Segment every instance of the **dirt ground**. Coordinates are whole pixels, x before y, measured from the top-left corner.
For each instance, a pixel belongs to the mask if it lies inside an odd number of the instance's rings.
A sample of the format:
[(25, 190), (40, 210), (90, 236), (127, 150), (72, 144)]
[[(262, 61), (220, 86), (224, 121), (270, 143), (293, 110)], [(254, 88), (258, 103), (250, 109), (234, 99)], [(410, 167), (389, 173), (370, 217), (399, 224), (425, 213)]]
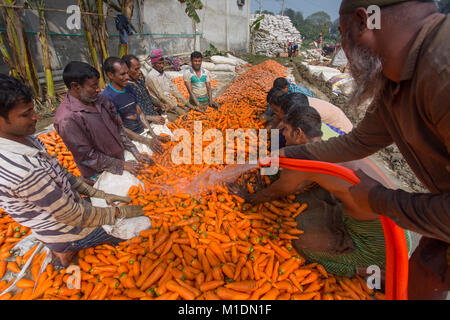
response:
[[(407, 191), (418, 192), (426, 192), (426, 190), (421, 182), (416, 177), (395, 145), (392, 145), (371, 156), (388, 175), (395, 178), (393, 182), (399, 188), (401, 188)], [(302, 65), (300, 60), (295, 60), (290, 63), (294, 69), (294, 76), (296, 77), (297, 81), (302, 83), (312, 90), (316, 94), (318, 98), (328, 101), (341, 108), (354, 125), (356, 125), (362, 117), (355, 115), (354, 111), (349, 108), (344, 97), (333, 94), (329, 86), (323, 81), (318, 80), (311, 75), (306, 67)]]

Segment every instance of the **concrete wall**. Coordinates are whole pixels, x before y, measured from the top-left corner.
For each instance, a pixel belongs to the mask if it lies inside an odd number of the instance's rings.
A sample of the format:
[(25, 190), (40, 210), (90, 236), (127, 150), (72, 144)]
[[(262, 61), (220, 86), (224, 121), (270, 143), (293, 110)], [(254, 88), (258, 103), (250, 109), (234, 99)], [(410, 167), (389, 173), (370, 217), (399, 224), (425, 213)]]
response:
[[(165, 35), (146, 35), (130, 36), (129, 41), (130, 54), (145, 55), (150, 53), (151, 49), (158, 48), (163, 49), (166, 55), (171, 55), (190, 52), (194, 50), (208, 50), (211, 44), (222, 50), (228, 50), (240, 53), (248, 52), (249, 42), (248, 30), (249, 26), (250, 0), (246, 0), (244, 6), (239, 7), (236, 0), (202, 0), (204, 6), (203, 10), (198, 11), (201, 21), (196, 27), (185, 12), (185, 5), (180, 4), (177, 0), (137, 0), (141, 3), (136, 3), (132, 24), (142, 33), (160, 33)], [(72, 36), (50, 35), (50, 41), (53, 45), (52, 65), (55, 70), (61, 70), (69, 62), (75, 60), (90, 62), (89, 53), (86, 40), (83, 36)], [(65, 34), (83, 34), (85, 30), (69, 30), (66, 23), (69, 15), (64, 12), (45, 12), (50, 32)], [(27, 34), (38, 72), (42, 72), (42, 57), (40, 45), (37, 35)], [(29, 10), (24, 10), (23, 22), (25, 30), (38, 31), (39, 25), (36, 12)], [(46, 8), (66, 10), (68, 6), (78, 4), (77, 0), (45, 0)], [(109, 38), (108, 46), (111, 55), (118, 55), (119, 38), (115, 36)], [(113, 18), (107, 18), (107, 27), (109, 35), (118, 35)], [(0, 72), (7, 72), (10, 68), (1, 60), (0, 65)], [(5, 28), (4, 22), (0, 18), (0, 27)], [(195, 37), (196, 30), (203, 35)], [(115, 15), (114, 11), (109, 15)]]

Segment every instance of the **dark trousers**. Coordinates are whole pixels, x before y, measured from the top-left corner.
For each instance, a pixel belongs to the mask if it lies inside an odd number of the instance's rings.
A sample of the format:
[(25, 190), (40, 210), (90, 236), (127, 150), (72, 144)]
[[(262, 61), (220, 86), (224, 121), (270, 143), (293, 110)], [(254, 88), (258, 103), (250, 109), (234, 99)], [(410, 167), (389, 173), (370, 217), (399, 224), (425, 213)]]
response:
[(408, 299), (411, 300), (445, 300), (450, 289), (450, 269), (447, 257), (447, 252), (449, 244), (439, 240), (423, 237), (410, 259), (409, 264)]

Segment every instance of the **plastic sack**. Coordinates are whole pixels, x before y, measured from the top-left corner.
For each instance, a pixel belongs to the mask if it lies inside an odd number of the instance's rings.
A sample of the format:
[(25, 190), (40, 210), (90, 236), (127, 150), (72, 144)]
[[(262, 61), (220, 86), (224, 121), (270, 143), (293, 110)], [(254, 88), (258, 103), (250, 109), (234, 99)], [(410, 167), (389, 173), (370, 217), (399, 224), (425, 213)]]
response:
[(128, 240), (139, 235), (141, 231), (151, 229), (151, 221), (148, 217), (142, 216), (141, 217), (137, 217), (126, 219), (120, 219), (113, 225), (106, 225), (101, 227), (105, 230), (105, 232), (119, 239)]
[(209, 71), (214, 71), (215, 65), (214, 63), (208, 62), (203, 62), (202, 65), (203, 68)]
[[(107, 172), (103, 172), (95, 184), (94, 188), (105, 191), (107, 193), (123, 196), (127, 196), (129, 189), (133, 186), (140, 185), (144, 186), (142, 182), (129, 172), (124, 171), (122, 175), (117, 175)], [(117, 238), (127, 240), (135, 236), (139, 235), (140, 231), (147, 229), (151, 226), (150, 218), (145, 217), (136, 217), (138, 218), (124, 219), (120, 219), (113, 225), (106, 225), (102, 226), (105, 232)], [(91, 198), (92, 205), (96, 207), (108, 207), (108, 205), (104, 199)], [(132, 158), (131, 153), (126, 152), (128, 158)]]
[(46, 260), (45, 259), (39, 272), (39, 275), (44, 271), (47, 265), (51, 260), (51, 253), (49, 249), (42, 243), (38, 240), (31, 234), (23, 239), (14, 246), (11, 250), (13, 253), (6, 261), (14, 261), (17, 256), (22, 256), (31, 249), (37, 244), (38, 246), (31, 256), (30, 256), (25, 264), (21, 267), (21, 271), (17, 274), (7, 270), (3, 276), (2, 280), (10, 281), (13, 279), (15, 279), (11, 285), (1, 292), (0, 291), (0, 296), (6, 293), (10, 292), (14, 295), (20, 290), (16, 287), (16, 283), (21, 279), (26, 278), (31, 278), (31, 272), (30, 267), (34, 258), (37, 254), (42, 252), (43, 250), (47, 252)]
[(336, 76), (331, 79), (330, 79), (329, 83), (330, 83), (332, 88), (332, 92), (337, 95), (341, 94), (342, 95), (346, 96), (350, 96), (353, 90), (355, 84), (354, 80), (351, 76), (350, 74), (342, 74)]
[(234, 59), (221, 56), (212, 56), (211, 59), (212, 62), (216, 64), (226, 64), (230, 65), (235, 66), (238, 64), (236, 60)]
[(242, 59), (235, 57), (229, 53), (227, 53), (227, 57), (236, 61), (236, 65), (238, 66), (242, 66), (248, 63)]
[(331, 64), (332, 66), (339, 67), (344, 67), (347, 65), (348, 61), (348, 60), (343, 49), (341, 48), (335, 56)]
[(227, 64), (216, 64), (213, 71), (218, 71), (231, 72), (235, 72), (236, 68), (237, 67)]
[(308, 65), (307, 67), (312, 74), (317, 77), (327, 82), (332, 78), (337, 75), (342, 73), (339, 70), (332, 68), (320, 66), (314, 66)]
[(180, 77), (184, 76), (183, 75), (183, 73), (178, 71), (166, 71), (164, 72), (168, 78), (172, 80), (173, 79)]

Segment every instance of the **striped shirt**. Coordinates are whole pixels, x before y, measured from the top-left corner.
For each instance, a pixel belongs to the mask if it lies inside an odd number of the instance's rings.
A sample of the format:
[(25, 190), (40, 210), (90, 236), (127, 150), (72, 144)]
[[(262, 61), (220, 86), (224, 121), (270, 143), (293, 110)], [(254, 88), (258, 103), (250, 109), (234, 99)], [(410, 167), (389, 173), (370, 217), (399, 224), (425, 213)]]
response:
[(52, 157), (48, 154), (44, 145), (39, 139), (29, 136), (28, 140), (34, 147), (28, 146), (8, 139), (0, 138), (0, 207), (6, 211), (12, 218), (20, 224), (30, 228), (37, 239), (45, 243), (62, 243), (81, 240), (94, 231), (95, 227), (114, 223), (114, 215), (108, 214), (110, 209), (100, 210), (85, 202), (78, 193), (73, 191), (69, 181), (70, 175), (66, 170), (62, 168), (57, 159)]

